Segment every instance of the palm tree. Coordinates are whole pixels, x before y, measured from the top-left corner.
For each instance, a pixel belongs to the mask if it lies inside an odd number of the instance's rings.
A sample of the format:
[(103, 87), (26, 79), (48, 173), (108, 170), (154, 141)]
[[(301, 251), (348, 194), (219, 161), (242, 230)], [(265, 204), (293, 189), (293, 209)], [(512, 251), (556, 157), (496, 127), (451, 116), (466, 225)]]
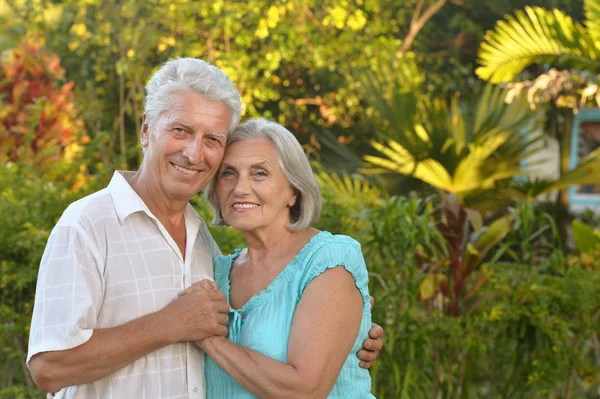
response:
[[(573, 113), (590, 98), (594, 98), (600, 106), (599, 78), (600, 68), (600, 0), (584, 0), (585, 24), (576, 23), (568, 16), (558, 10), (548, 10), (537, 7), (528, 7), (498, 22), (495, 28), (487, 33), (480, 47), (479, 58), (480, 67), (476, 71), (478, 76), (493, 83), (508, 82), (518, 90), (527, 89), (531, 106), (547, 103), (547, 125), (560, 144), (560, 169), (562, 178), (557, 182), (545, 185), (559, 189), (557, 200), (558, 207), (563, 209), (562, 215), (567, 215), (568, 205), (568, 197), (565, 183), (577, 184), (577, 179), (573, 179), (573, 173), (569, 173), (569, 159)], [(530, 66), (539, 66), (552, 69), (530, 81), (520, 82), (515, 79)], [(578, 174), (583, 169), (600, 171), (600, 162), (596, 159), (587, 159), (584, 166), (574, 172), (581, 177), (581, 182), (592, 180), (599, 181), (588, 173)], [(568, 221), (564, 216), (558, 223), (561, 234), (565, 240)]]
[[(502, 184), (523, 173), (521, 162), (535, 151), (540, 136), (535, 133), (540, 124), (535, 112), (530, 111), (524, 96), (509, 104), (504, 101), (506, 90), (488, 85), (465, 107), (461, 108), (458, 98), (454, 98), (449, 106), (442, 100), (431, 101), (425, 106), (427, 115), (411, 129), (396, 133), (392, 138), (371, 141), (372, 146), (384, 156), (363, 156), (368, 165), (360, 171), (366, 174), (392, 173), (412, 176), (446, 193), (456, 196), (460, 205), (484, 211), (494, 211), (503, 207), (505, 203), (479, 203), (483, 192), (497, 190)], [(388, 103), (388, 109), (398, 109)]]
[(498, 211), (505, 207), (506, 201), (486, 201), (522, 173), (521, 161), (536, 151), (538, 123), (535, 112), (530, 109), (524, 96), (509, 104), (504, 101), (506, 90), (488, 84), (470, 103), (461, 104), (456, 96), (448, 105), (444, 100), (421, 100), (417, 107), (422, 110), (420, 115), (411, 114), (412, 127), (402, 118), (405, 96), (387, 96), (374, 104), (380, 118), (385, 120), (388, 127), (405, 126), (404, 132), (399, 129), (370, 142), (382, 156), (364, 155), (367, 166), (359, 170), (366, 174), (388, 174), (412, 176), (437, 189), (442, 198), (440, 212), (435, 223), (444, 240), (443, 259), (427, 263), (427, 275), (421, 286), (421, 300), (429, 300), (437, 290), (444, 295), (447, 313), (458, 317), (464, 310), (466, 303), (491, 275), (482, 272), (475, 281), (472, 277), (483, 261), (487, 252), (497, 245), (511, 229), (512, 215), (503, 216), (491, 223), (487, 231), (472, 243), (468, 240), (473, 228), (480, 229), (483, 223), (480, 211)]

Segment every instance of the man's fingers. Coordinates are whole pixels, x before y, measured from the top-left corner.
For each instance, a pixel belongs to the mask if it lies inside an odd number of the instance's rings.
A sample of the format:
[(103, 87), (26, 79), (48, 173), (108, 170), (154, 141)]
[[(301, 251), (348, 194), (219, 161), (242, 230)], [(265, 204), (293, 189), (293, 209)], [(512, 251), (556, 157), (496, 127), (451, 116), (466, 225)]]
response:
[(384, 331), (382, 327), (374, 323), (372, 323), (372, 327), (369, 331), (369, 337), (372, 339), (379, 340), (377, 339), (382, 339), (384, 335)]
[(218, 286), (216, 282), (206, 279), (200, 281), (193, 285), (198, 285), (205, 289), (218, 290)]
[(364, 369), (368, 369), (375, 363), (373, 362), (368, 362), (363, 361), (359, 362), (359, 367)]
[(217, 317), (217, 323), (221, 324), (219, 325), (227, 326), (229, 321), (229, 319), (228, 315), (223, 314), (219, 314)]
[(370, 300), (371, 310), (373, 309), (374, 305), (374, 300), (373, 296), (370, 296)]
[(227, 327), (223, 326), (224, 325), (219, 325), (217, 329), (216, 330), (216, 335), (225, 336), (227, 336), (228, 331)]
[(371, 352), (377, 352), (381, 351), (383, 344), (382, 346), (382, 341), (378, 339), (377, 340), (367, 339), (363, 342), (363, 349), (364, 349)]
[(217, 283), (207, 279), (205, 279), (191, 285), (191, 286), (184, 290), (182, 294), (181, 295), (200, 290), (218, 290), (218, 286)]
[(372, 362), (377, 358), (377, 354), (374, 352), (363, 349), (362, 349), (358, 351), (357, 355), (361, 362)]
[(211, 289), (207, 290), (208, 293), (211, 300), (216, 301), (220, 301), (227, 302), (226, 299), (225, 295), (222, 292), (215, 288), (216, 289)]

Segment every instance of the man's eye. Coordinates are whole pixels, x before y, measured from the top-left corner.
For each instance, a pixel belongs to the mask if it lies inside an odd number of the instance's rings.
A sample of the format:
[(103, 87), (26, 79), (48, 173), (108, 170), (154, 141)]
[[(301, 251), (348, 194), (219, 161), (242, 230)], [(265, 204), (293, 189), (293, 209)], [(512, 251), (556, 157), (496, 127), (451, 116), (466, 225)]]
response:
[(230, 170), (225, 170), (221, 172), (221, 175), (224, 176), (232, 176), (233, 174), (234, 173)]
[(217, 137), (213, 136), (209, 136), (207, 139), (211, 144), (216, 145), (222, 145), (221, 140)]
[(175, 127), (174, 129), (173, 127), (173, 131), (175, 131), (177, 133), (184, 133), (187, 131), (183, 128), (179, 127)]

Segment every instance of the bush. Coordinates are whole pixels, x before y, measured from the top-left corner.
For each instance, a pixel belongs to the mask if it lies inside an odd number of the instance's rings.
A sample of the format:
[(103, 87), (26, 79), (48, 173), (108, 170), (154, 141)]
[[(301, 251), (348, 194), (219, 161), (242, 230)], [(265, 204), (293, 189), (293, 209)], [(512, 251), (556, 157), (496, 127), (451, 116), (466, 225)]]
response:
[[(36, 392), (25, 365), (28, 338), (37, 274), (41, 257), (51, 230), (66, 207), (72, 202), (86, 193), (73, 190), (71, 183), (48, 180), (28, 166), (9, 163), (0, 167), (0, 212), (3, 216), (0, 228), (0, 324), (0, 375), (4, 376), (0, 397), (19, 397), (25, 392)], [(22, 386), (24, 390), (10, 388), (15, 386)]]
[[(513, 230), (473, 274), (474, 282), (482, 274), (491, 276), (467, 303), (459, 316), (453, 316), (444, 311), (447, 298), (438, 291), (427, 301), (421, 301), (422, 285), (428, 274), (429, 263), (438, 261), (443, 269), (446, 242), (437, 229), (436, 215), (439, 208), (433, 198), (394, 198), (359, 206), (324, 188), (324, 213), (317, 227), (335, 234), (348, 234), (361, 241), (370, 276), (370, 290), (375, 299), (373, 320), (384, 327), (386, 334), (384, 349), (371, 371), (374, 393), (379, 398), (591, 398), (600, 386), (598, 330), (600, 326), (600, 272), (583, 264), (580, 258), (567, 256), (558, 249), (550, 250), (551, 223), (544, 215), (524, 206), (515, 209)], [(71, 183), (48, 181), (23, 164), (6, 164), (0, 174), (0, 211), (4, 217), (0, 232), (0, 373), (4, 377), (0, 398), (21, 398), (42, 395), (33, 386), (24, 367), (24, 363), (37, 272), (42, 252), (51, 229), (68, 204), (102, 185), (95, 182), (76, 192)], [(244, 245), (243, 236), (231, 228), (209, 228), (225, 254)], [(208, 222), (212, 212), (203, 199), (198, 195), (191, 202)], [(506, 256), (508, 248), (521, 258)], [(528, 260), (533, 262), (520, 263), (515, 260)]]
[[(475, 273), (474, 280), (481, 274), (491, 275), (457, 318), (444, 312), (444, 296), (439, 293), (430, 301), (419, 301), (422, 284), (427, 275), (421, 261), (424, 253), (430, 259), (443, 260), (443, 239), (435, 227), (434, 211), (437, 207), (431, 199), (424, 200), (393, 197), (384, 204), (363, 211), (369, 224), (359, 233), (370, 274), (370, 290), (375, 299), (373, 320), (384, 327), (386, 334), (384, 350), (372, 369), (373, 391), (378, 398), (590, 398), (600, 386), (600, 371), (595, 354), (599, 349), (597, 333), (600, 329), (600, 274), (580, 264), (566, 262), (566, 256), (557, 248), (552, 249), (554, 222), (544, 214), (524, 204), (514, 209), (513, 230)], [(338, 202), (325, 204), (326, 214), (322, 228), (346, 233), (340, 216), (353, 213)], [(510, 263), (495, 261), (500, 258), (510, 260), (513, 254), (529, 263)]]
[(73, 103), (71, 99), (72, 82), (64, 83), (64, 71), (57, 56), (44, 51), (41, 40), (26, 35), (18, 47), (4, 52), (3, 60), (0, 64), (0, 143), (0, 160), (35, 162), (39, 164), (51, 164), (63, 156), (72, 157), (79, 149), (77, 142), (87, 142), (88, 138), (82, 132), (82, 123), (77, 119)]

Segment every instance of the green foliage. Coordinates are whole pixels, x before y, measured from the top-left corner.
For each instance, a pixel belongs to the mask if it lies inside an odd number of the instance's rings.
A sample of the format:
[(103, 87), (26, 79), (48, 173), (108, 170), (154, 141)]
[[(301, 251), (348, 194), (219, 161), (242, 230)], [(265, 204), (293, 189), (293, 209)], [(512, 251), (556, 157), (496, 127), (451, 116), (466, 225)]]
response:
[(507, 260), (519, 264), (539, 265), (552, 257), (555, 252), (560, 250), (560, 238), (555, 221), (550, 215), (535, 207), (531, 204), (526, 202), (522, 202), (510, 211), (514, 218), (514, 223), (513, 228), (510, 232), (507, 240), (502, 244), (501, 249), (498, 254), (498, 260), (503, 261)]
[(579, 253), (579, 258), (575, 257), (575, 262), (577, 262), (583, 267), (587, 269), (600, 270), (600, 230), (594, 228), (577, 220), (572, 223), (573, 237), (577, 250)]
[[(511, 179), (522, 173), (520, 161), (531, 154), (540, 136), (534, 134), (537, 124), (536, 114), (529, 111), (524, 96), (511, 104), (504, 103), (506, 92), (500, 88), (487, 85), (481, 94), (463, 107), (455, 97), (448, 106), (444, 101), (438, 100), (426, 103), (424, 120), (409, 130), (398, 132), (386, 144), (373, 140), (370, 144), (385, 157), (367, 155), (363, 158), (372, 166), (362, 170), (369, 174), (393, 173), (412, 176), (442, 191), (456, 195), (462, 205), (470, 198), (470, 207), (477, 207), (476, 199), (482, 197), (482, 192), (497, 188), (497, 183)], [(401, 103), (393, 98), (388, 102), (382, 92), (380, 102), (375, 105), (383, 108), (381, 115), (389, 115), (388, 109), (395, 109), (398, 115), (403, 111), (398, 107)], [(395, 126), (391, 120), (390, 126)]]
[[(519, 73), (532, 64), (541, 63), (546, 64), (553, 63), (564, 66), (571, 66), (577, 69), (597, 71), (600, 66), (597, 61), (600, 55), (600, 51), (586, 27), (574, 22), (570, 17), (558, 10), (548, 10), (538, 7), (525, 7), (524, 11), (516, 11), (515, 16), (507, 16), (505, 20), (498, 23), (495, 29), (487, 33), (481, 46), (479, 57), (479, 61), (483, 66), (477, 69), (477, 73), (483, 80), (489, 80), (494, 83), (510, 81), (516, 77)], [(594, 0), (586, 0), (587, 9), (598, 6), (598, 2)]]
[[(38, 171), (23, 164), (8, 164), (0, 166), (0, 211), (3, 216), (0, 231), (0, 330), (0, 374), (6, 377), (0, 390), (0, 397), (9, 392), (1, 390), (12, 385), (33, 388), (33, 384), (25, 368), (28, 335), (38, 268), (46, 242), (54, 225), (68, 204), (80, 197), (83, 193), (72, 190), (70, 182), (50, 182), (46, 176), (40, 176)], [(18, 389), (11, 392), (17, 397), (25, 392)]]
[[(498, 240), (494, 225), (473, 241), (473, 245), (483, 256), (484, 262), (474, 270), (469, 288), (472, 293), (462, 314), (457, 317), (448, 316), (443, 310), (448, 301), (438, 289), (430, 300), (421, 300), (422, 286), (430, 271), (423, 267), (425, 261), (444, 265), (450, 254), (444, 237), (437, 226), (439, 206), (433, 197), (424, 199), (397, 197), (372, 202), (350, 201), (324, 184), (325, 211), (318, 227), (333, 233), (351, 234), (362, 243), (370, 275), (370, 290), (376, 301), (372, 319), (385, 327), (386, 335), (384, 351), (372, 370), (373, 392), (380, 398), (482, 397), (499, 398), (540, 398), (561, 395), (570, 390), (572, 397), (584, 397), (600, 387), (600, 372), (594, 358), (599, 328), (600, 278), (597, 270), (586, 268), (578, 258), (568, 264), (560, 253), (547, 253), (548, 233), (554, 229), (545, 225), (551, 222), (528, 205), (516, 208), (512, 214), (515, 229), (495, 247), (490, 246)], [(69, 184), (48, 182), (22, 165), (10, 164), (0, 173), (0, 210), (5, 217), (0, 231), (1, 265), (0, 307), (2, 351), (0, 355), (0, 375), (12, 375), (12, 387), (0, 388), (0, 397), (14, 398), (35, 396), (37, 391), (27, 387), (28, 381), (22, 367), (37, 271), (42, 251), (51, 228), (68, 203), (86, 193), (72, 191)], [(243, 245), (243, 237), (230, 228), (210, 228), (225, 254)], [(523, 240), (534, 250), (523, 251), (533, 262), (521, 264), (506, 258), (507, 248), (517, 252)], [(192, 203), (206, 220), (210, 220), (210, 210), (202, 198), (197, 195)], [(342, 218), (355, 215), (356, 224)], [(473, 290), (482, 278), (486, 282)]]
[(121, 168), (137, 164), (139, 154), (126, 149), (136, 146), (143, 105), (143, 86), (156, 68), (170, 58), (184, 56), (204, 58), (223, 69), (237, 85), (246, 107), (246, 115), (270, 117), (293, 129), (306, 143), (315, 126), (331, 128), (336, 136), (362, 136), (360, 129), (347, 130), (363, 118), (361, 100), (354, 89), (360, 82), (354, 74), (355, 70), (368, 68), (382, 58), (387, 59), (397, 51), (400, 44), (398, 33), (410, 19), (411, 9), (392, 0), (351, 2), (304, 0), (275, 1), (265, 5), (265, 1), (226, 2), (162, 1), (158, 3), (69, 0), (57, 3), (17, 1), (4, 4), (5, 12), (0, 18), (8, 34), (22, 35), (26, 31), (33, 31), (46, 39), (46, 45), (60, 56), (68, 77), (74, 81), (90, 136), (103, 140), (104, 164), (117, 163)]
[[(565, 269), (565, 259), (559, 254), (545, 256), (534, 247), (546, 248), (540, 237), (552, 230), (552, 226), (541, 226), (551, 221), (526, 204), (515, 209), (512, 215), (514, 228), (520, 233), (507, 235), (486, 255), (487, 262), (473, 273), (473, 281), (485, 279), (486, 283), (473, 293), (463, 314), (457, 317), (446, 315), (443, 311), (447, 299), (437, 290), (433, 300), (422, 301), (420, 297), (422, 286), (428, 275), (422, 264), (424, 251), (430, 251), (441, 265), (448, 254), (443, 250), (445, 241), (434, 223), (437, 206), (427, 200), (392, 197), (386, 203), (369, 209), (369, 225), (362, 234), (363, 249), (370, 273), (370, 290), (375, 299), (373, 319), (384, 326), (387, 338), (383, 353), (372, 369), (373, 391), (378, 398), (481, 398), (588, 397), (600, 386), (600, 373), (594, 353), (598, 350), (600, 274), (575, 265)], [(536, 263), (523, 264), (496, 261), (506, 250), (503, 246), (515, 248), (521, 240), (527, 240), (538, 256)], [(479, 242), (489, 242), (483, 234), (478, 238)]]
[[(543, 273), (543, 269), (553, 269), (557, 266), (545, 265), (541, 270), (527, 265), (511, 265), (505, 264), (496, 266), (496, 272), (489, 283), (486, 294), (489, 298), (481, 307), (474, 326), (479, 330), (476, 355), (486, 359), (478, 369), (489, 397), (551, 397), (556, 394), (577, 397), (592, 393), (598, 377), (598, 368), (593, 363), (593, 354), (585, 342), (594, 338), (599, 326), (597, 300), (600, 294), (598, 287), (598, 274), (576, 269), (572, 269), (561, 275)], [(579, 382), (575, 386), (574, 377)]]
[[(247, 116), (267, 116), (288, 126), (324, 165), (333, 165), (331, 154), (339, 155), (335, 174), (324, 168), (317, 172), (324, 198), (324, 211), (317, 228), (350, 235), (362, 243), (370, 274), (370, 290), (376, 301), (372, 319), (387, 330), (384, 351), (372, 370), (373, 392), (380, 398), (592, 398), (600, 389), (599, 348), (600, 254), (592, 250), (568, 256), (562, 249), (554, 221), (531, 201), (538, 195), (598, 175), (589, 163), (557, 182), (518, 183), (511, 180), (534, 137), (516, 133), (532, 131), (529, 104), (521, 95), (510, 106), (504, 103), (506, 92), (488, 87), (476, 95), (472, 67), (479, 39), (503, 14), (525, 6), (522, 0), (448, 2), (426, 25), (411, 47), (415, 52), (397, 53), (419, 1), (371, 0), (352, 2), (303, 0), (227, 2), (164, 1), (152, 2), (67, 0), (58, 2), (0, 0), (0, 47), (13, 49), (29, 31), (46, 40), (35, 47), (43, 54), (58, 53), (67, 79), (74, 82), (74, 99), (93, 143), (84, 149), (88, 163), (80, 169), (79, 160), (62, 160), (37, 170), (22, 162), (3, 166), (0, 175), (0, 338), (0, 398), (40, 397), (23, 366), (37, 268), (49, 232), (68, 203), (95, 189), (114, 166), (134, 168), (140, 159), (138, 141), (145, 82), (161, 63), (175, 56), (203, 57), (231, 75), (244, 98)], [(533, 0), (531, 7), (488, 34), (490, 77), (516, 75), (515, 65), (592, 66), (596, 72), (598, 1), (585, 1), (585, 24), (580, 23), (584, 10), (581, 1)], [(452, 214), (436, 197), (388, 197), (385, 190), (353, 172), (364, 154), (373, 155), (366, 144), (375, 137), (397, 172), (409, 164), (428, 163), (430, 171), (424, 181), (460, 195), (462, 207)], [(60, 105), (75, 125), (67, 95), (50, 104), (38, 98), (26, 123), (9, 123), (32, 137), (55, 129), (35, 130), (46, 106)], [(244, 246), (243, 236), (232, 228), (208, 227), (225, 254)], [(461, 312), (448, 312), (455, 294), (446, 289), (460, 280)], [(212, 211), (199, 195), (191, 201), (207, 222)], [(469, 207), (500, 210), (491, 220), (478, 217)], [(34, 155), (20, 150), (33, 160), (57, 154), (57, 146)], [(405, 175), (394, 174), (387, 187), (394, 193)], [(51, 55), (44, 64), (37, 72), (57, 71)], [(458, 89), (468, 101), (447, 99)], [(52, 86), (64, 85), (62, 75), (52, 76)], [(551, 82), (575, 82), (557, 74)], [(557, 7), (563, 11), (544, 11), (536, 7)], [(504, 40), (515, 48), (506, 51)]]

